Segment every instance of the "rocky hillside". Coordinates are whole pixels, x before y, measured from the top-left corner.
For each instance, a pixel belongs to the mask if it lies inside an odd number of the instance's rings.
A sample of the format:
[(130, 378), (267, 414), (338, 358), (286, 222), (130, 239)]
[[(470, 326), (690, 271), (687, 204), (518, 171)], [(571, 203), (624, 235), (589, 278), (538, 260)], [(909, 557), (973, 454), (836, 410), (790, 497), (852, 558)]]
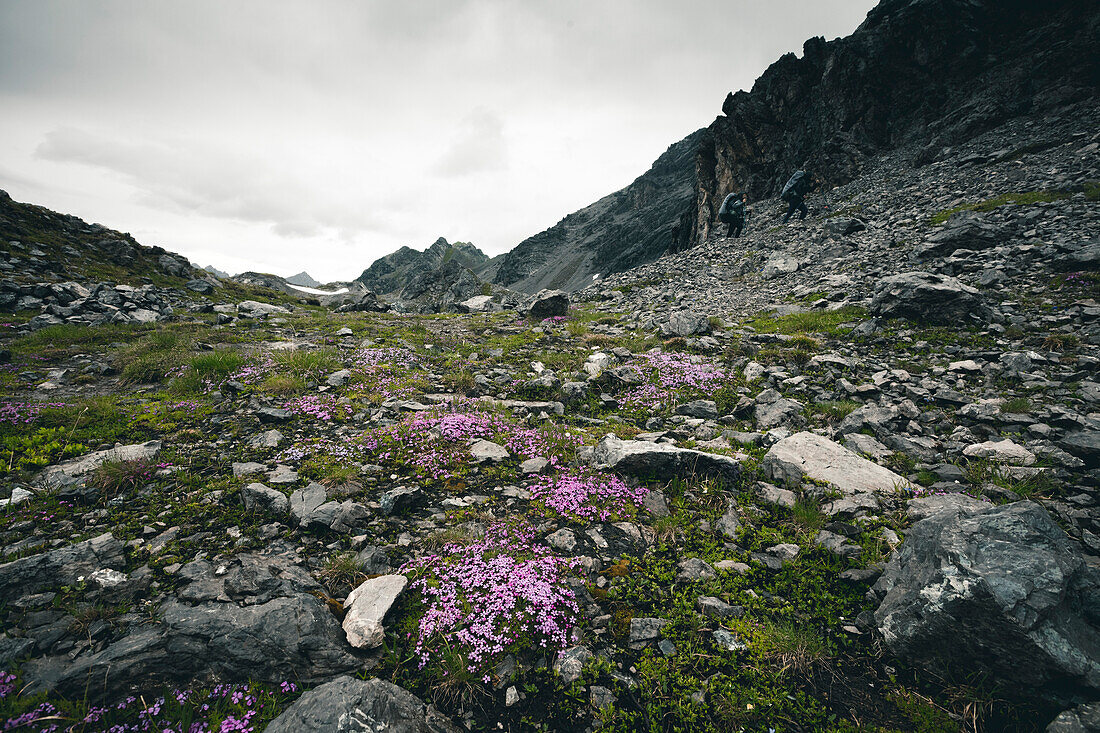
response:
[(793, 170), (808, 165), (830, 185), (852, 180), (877, 153), (915, 145), (914, 162), (920, 166), (950, 154), (952, 147), (1022, 114), (1040, 116), (1094, 96), (1100, 83), (1100, 10), (1089, 0), (1060, 0), (1039, 5), (1025, 0), (994, 1), (950, 0), (883, 0), (851, 36), (829, 42), (817, 37), (806, 42), (802, 59), (789, 54), (778, 60), (755, 82), (751, 91), (729, 95), (722, 106), (723, 113), (706, 131), (699, 145), (695, 177), (696, 194), (691, 213), (691, 243), (705, 240), (725, 193), (745, 189), (752, 199), (775, 195)]
[(154, 283), (158, 285), (182, 285), (185, 281), (201, 275), (182, 256), (169, 253), (161, 248), (141, 245), (128, 234), (111, 230), (98, 224), (90, 224), (74, 216), (57, 213), (36, 205), (15, 202), (5, 191), (0, 191), (0, 276), (19, 282), (77, 280), (84, 281), (97, 279), (137, 286)]
[(567, 298), (549, 293), (520, 313), (430, 315), (332, 311), (306, 302), (240, 303), (223, 289), (159, 322), (25, 327), (41, 308), (16, 308), (0, 338), (6, 399), (0, 409), (0, 440), (6, 453), (0, 517), (0, 722), (35, 730), (202, 723), (209, 729), (338, 730), (341, 717), (418, 730), (983, 731), (1088, 731), (1100, 709), (1100, 271), (1100, 105), (1089, 99), (1058, 114), (1014, 118), (918, 168), (910, 163), (920, 143), (871, 159), (853, 181), (810, 199), (810, 219), (780, 227), (777, 200), (754, 201), (742, 239), (711, 238), (690, 252), (666, 256)]
[(514, 290), (532, 293), (545, 288), (575, 290), (591, 284), (593, 276), (621, 271), (651, 260), (664, 253), (680, 235), (679, 220), (692, 201), (695, 152), (703, 134), (699, 131), (672, 145), (649, 170), (627, 187), (567, 216), (555, 226), (524, 241), (494, 261), (493, 282)]
[[(622, 271), (707, 239), (722, 198), (733, 190), (745, 190), (753, 200), (775, 195), (792, 171), (808, 165), (830, 185), (848, 182), (880, 153), (914, 146), (914, 162), (920, 166), (950, 154), (952, 147), (1019, 115), (1040, 115), (1095, 96), (1100, 77), (1096, 49), (1100, 44), (1100, 11), (1088, 0), (1064, 0), (1040, 5), (1020, 0), (993, 2), (965, 0), (883, 0), (851, 36), (829, 42), (817, 37), (806, 42), (801, 59), (790, 53), (777, 61), (748, 90), (728, 95), (715, 122), (674, 145), (634, 184), (566, 217), (555, 226), (528, 239), (502, 257), (492, 280), (515, 290), (534, 292), (545, 287), (573, 290), (591, 285), (592, 276)], [(1035, 141), (1036, 147), (1057, 141)]]
[(451, 262), (478, 273), (489, 261), (489, 257), (474, 245), (462, 242), (451, 243), (441, 237), (426, 249), (420, 252), (406, 246), (376, 260), (355, 280), (371, 290), (382, 295), (398, 295), (415, 279)]

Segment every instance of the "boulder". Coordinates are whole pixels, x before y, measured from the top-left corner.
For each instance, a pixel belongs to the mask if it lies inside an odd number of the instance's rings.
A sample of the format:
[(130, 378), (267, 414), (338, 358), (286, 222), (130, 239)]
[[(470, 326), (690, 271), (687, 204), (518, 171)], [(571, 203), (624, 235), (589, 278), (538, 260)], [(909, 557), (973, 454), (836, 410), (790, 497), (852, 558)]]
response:
[(978, 290), (964, 284), (952, 277), (917, 271), (885, 277), (877, 284), (870, 308), (871, 314), (884, 318), (904, 318), (915, 321), (946, 325), (955, 325), (988, 318), (990, 313)]
[(289, 507), (291, 516), (296, 524), (307, 526), (312, 522), (318, 509), (327, 502), (327, 493), (325, 487), (317, 483), (310, 483), (307, 487), (293, 491), (289, 499)]
[(90, 699), (112, 698), (131, 690), (157, 684), (186, 684), (199, 679), (217, 678), (229, 682), (261, 681), (275, 683), (292, 678), (308, 684), (359, 669), (363, 664), (353, 654), (337, 621), (320, 596), (318, 583), (296, 564), (296, 557), (289, 553), (268, 556), (241, 554), (219, 569), (207, 561), (192, 561), (179, 572), (187, 583), (160, 608), (159, 620), (139, 626), (128, 635), (97, 652), (78, 656), (53, 684), (42, 682), (64, 694), (84, 694), (86, 689)]
[(491, 295), (478, 295), (456, 304), (456, 308), (459, 312), (470, 313), (486, 312), (492, 310), (493, 301)]
[(847, 236), (867, 229), (866, 225), (861, 219), (846, 217), (835, 217), (828, 220), (826, 226), (826, 230), (831, 234), (838, 236)]
[(528, 317), (533, 320), (542, 320), (547, 318), (564, 316), (568, 314), (569, 304), (569, 296), (561, 290), (542, 290), (535, 297), (528, 309)]
[(373, 648), (381, 645), (385, 637), (383, 620), (395, 601), (408, 584), (408, 578), (403, 575), (384, 575), (366, 580), (352, 591), (344, 602), (345, 616), (343, 623), (343, 628), (351, 645), (358, 648)]
[(982, 458), (989, 459), (995, 462), (1021, 466), (1031, 466), (1037, 461), (1036, 456), (1025, 448), (1008, 439), (968, 445), (963, 451), (964, 456), (972, 458)]
[(761, 277), (766, 280), (778, 278), (786, 274), (797, 272), (801, 265), (798, 259), (789, 256), (777, 255), (769, 259), (764, 266), (761, 273)]
[(355, 733), (363, 731), (385, 731), (389, 733), (458, 733), (459, 729), (432, 707), (402, 688), (380, 679), (361, 680), (346, 676), (340, 676), (304, 694), (265, 728), (266, 733), (303, 733), (307, 731), (339, 733)]
[(709, 318), (705, 314), (690, 310), (680, 310), (672, 313), (669, 318), (669, 322), (661, 327), (662, 333), (667, 336), (687, 337), (707, 333), (710, 329)]
[(1025, 501), (1001, 506), (960, 505), (955, 510), (945, 507), (913, 526), (874, 588), (881, 602), (874, 616), (888, 648), (902, 659), (940, 673), (946, 670), (986, 673), (997, 683), (1043, 702), (1066, 705), (1079, 696), (1094, 698), (1100, 691), (1100, 571), (1087, 564), (1078, 547), (1038, 504)]
[(598, 468), (611, 470), (623, 474), (666, 481), (676, 477), (683, 478), (694, 475), (713, 476), (732, 483), (737, 481), (741, 474), (741, 464), (732, 457), (673, 446), (665, 443), (654, 443), (638, 440), (624, 441), (609, 433), (593, 449), (593, 465)]
[(251, 483), (242, 488), (242, 500), (247, 511), (259, 511), (269, 514), (280, 516), (284, 516), (289, 513), (290, 505), (287, 496), (280, 491), (268, 487), (261, 483)]
[(766, 475), (777, 484), (798, 487), (805, 478), (828, 482), (844, 495), (878, 492), (893, 493), (899, 489), (913, 489), (912, 485), (903, 477), (858, 455), (825, 437), (810, 432), (800, 432), (783, 439), (774, 445), (763, 458), (763, 470)]
[(287, 314), (291, 311), (284, 307), (266, 303), (251, 300), (247, 300), (237, 304), (237, 313), (239, 317), (246, 318), (262, 318), (276, 314)]
[(1008, 239), (1008, 234), (1002, 229), (987, 222), (984, 216), (973, 212), (965, 211), (952, 216), (944, 225), (926, 238), (924, 245), (917, 250), (917, 257), (945, 257), (960, 249), (973, 250), (984, 250), (1000, 245)]

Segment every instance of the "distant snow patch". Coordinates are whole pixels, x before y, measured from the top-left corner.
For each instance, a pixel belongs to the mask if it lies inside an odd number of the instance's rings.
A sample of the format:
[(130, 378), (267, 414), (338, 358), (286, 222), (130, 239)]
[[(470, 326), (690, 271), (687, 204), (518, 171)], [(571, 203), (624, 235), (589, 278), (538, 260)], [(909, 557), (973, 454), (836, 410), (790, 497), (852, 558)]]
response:
[(308, 294), (319, 295), (340, 295), (349, 292), (349, 289), (345, 287), (335, 291), (326, 291), (287, 283), (288, 286), (294, 289)]

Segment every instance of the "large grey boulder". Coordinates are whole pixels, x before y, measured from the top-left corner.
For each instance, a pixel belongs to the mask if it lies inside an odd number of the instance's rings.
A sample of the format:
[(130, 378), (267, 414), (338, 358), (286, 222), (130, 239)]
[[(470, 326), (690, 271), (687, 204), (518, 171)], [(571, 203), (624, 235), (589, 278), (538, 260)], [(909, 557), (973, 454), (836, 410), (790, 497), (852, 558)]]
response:
[(542, 290), (535, 297), (528, 310), (528, 316), (533, 320), (542, 320), (548, 318), (568, 315), (569, 299), (567, 294), (559, 290)]
[(982, 215), (971, 212), (961, 212), (952, 217), (925, 240), (925, 244), (916, 251), (916, 257), (936, 257), (947, 256), (960, 249), (975, 250), (984, 250), (1000, 245), (1008, 239), (1008, 234), (1001, 228), (988, 223)]
[(934, 324), (957, 325), (988, 318), (990, 313), (978, 290), (962, 283), (957, 278), (925, 272), (915, 271), (884, 277), (876, 287), (870, 310), (873, 315), (885, 318), (901, 318)]
[(389, 733), (458, 733), (459, 729), (432, 707), (402, 688), (380, 679), (361, 680), (346, 676), (341, 676), (306, 693), (266, 727), (266, 733), (362, 733), (378, 731)]
[(408, 580), (405, 575), (384, 575), (367, 580), (354, 589), (345, 601), (344, 606), (346, 614), (343, 623), (343, 628), (351, 645), (358, 648), (371, 648), (379, 646), (384, 641), (385, 635), (383, 620), (395, 601), (407, 586)]
[(242, 490), (242, 500), (247, 511), (259, 511), (278, 516), (286, 516), (289, 511), (289, 501), (286, 495), (280, 491), (271, 488), (261, 483), (256, 482), (246, 485)]
[(39, 680), (45, 688), (54, 687), (63, 694), (88, 694), (91, 699), (109, 698), (149, 684), (186, 684), (196, 679), (217, 678), (227, 681), (264, 681), (272, 683), (295, 678), (307, 684), (356, 670), (363, 663), (354, 656), (336, 619), (320, 597), (320, 585), (297, 564), (294, 554), (269, 555), (240, 555), (221, 568), (202, 560), (189, 563), (179, 574), (188, 582), (160, 608), (159, 621), (137, 627), (132, 633), (98, 652), (77, 657), (56, 680)]
[(860, 456), (823, 436), (808, 432), (800, 432), (783, 439), (774, 445), (764, 457), (762, 467), (765, 475), (777, 484), (798, 487), (805, 478), (827, 482), (845, 495), (879, 492), (892, 493), (900, 489), (909, 489), (913, 486), (903, 477)]
[(1094, 698), (1100, 691), (1100, 571), (1088, 565), (1078, 548), (1039, 504), (1028, 501), (986, 508), (963, 504), (953, 510), (945, 507), (913, 526), (900, 549), (893, 556), (874, 589), (881, 601), (874, 615), (887, 646), (900, 658), (938, 672), (951, 669), (984, 673), (1022, 695), (1065, 706), (1079, 696)]
[(624, 441), (609, 433), (593, 449), (593, 465), (598, 468), (612, 470), (622, 474), (667, 481), (675, 477), (684, 478), (694, 475), (712, 476), (735, 483), (741, 475), (741, 464), (732, 457), (677, 447), (673, 445), (636, 440)]
[(661, 327), (662, 333), (667, 336), (676, 336), (685, 337), (707, 333), (710, 329), (709, 317), (697, 311), (685, 310), (674, 311), (670, 316), (668, 323)]
[(125, 566), (124, 547), (122, 542), (107, 532), (98, 536), (73, 545), (18, 559), (8, 563), (0, 564), (0, 605), (42, 589), (58, 587), (64, 585), (76, 586), (80, 578), (86, 578), (101, 568), (121, 569)]

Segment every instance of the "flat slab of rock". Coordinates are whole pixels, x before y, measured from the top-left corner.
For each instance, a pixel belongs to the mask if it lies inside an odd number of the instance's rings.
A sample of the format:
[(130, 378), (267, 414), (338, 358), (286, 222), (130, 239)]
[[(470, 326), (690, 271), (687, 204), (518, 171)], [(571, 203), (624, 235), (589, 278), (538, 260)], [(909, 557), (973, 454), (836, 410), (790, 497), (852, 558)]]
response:
[(308, 731), (341, 733), (357, 731), (385, 731), (393, 733), (458, 733), (459, 728), (411, 693), (389, 682), (375, 678), (365, 681), (346, 676), (341, 676), (306, 693), (266, 727), (266, 733), (304, 733)]
[(856, 454), (840, 445), (822, 436), (807, 432), (799, 432), (776, 443), (763, 458), (763, 471), (771, 479), (780, 485), (799, 486), (804, 478), (828, 482), (844, 495), (878, 492), (892, 493), (898, 490), (914, 488), (905, 478)]
[(81, 483), (86, 477), (103, 463), (109, 461), (116, 462), (120, 461), (151, 460), (158, 454), (161, 448), (161, 441), (150, 441), (145, 443), (120, 446), (106, 450), (93, 452), (44, 469), (38, 478), (37, 483), (45, 488), (66, 487)]
[(968, 457), (985, 458), (1000, 463), (1004, 463), (1012, 465), (1029, 466), (1036, 462), (1036, 456), (1025, 448), (1008, 439), (998, 441), (990, 441), (969, 445), (963, 451), (963, 455)]
[(351, 645), (357, 648), (373, 648), (381, 645), (385, 637), (383, 621), (393, 604), (406, 587), (409, 579), (403, 575), (383, 575), (366, 581), (353, 590), (344, 603), (346, 615), (343, 624), (343, 628)]
[(260, 511), (275, 515), (284, 516), (289, 513), (290, 506), (288, 497), (280, 491), (266, 486), (261, 483), (251, 483), (242, 488), (242, 498), (246, 509), (250, 511)]
[(98, 536), (73, 545), (22, 558), (0, 565), (0, 600), (9, 601), (42, 589), (66, 585), (75, 586), (81, 577), (89, 577), (96, 571), (104, 568), (119, 569), (126, 566), (122, 542), (108, 532)]
[(735, 483), (741, 475), (741, 463), (729, 456), (676, 447), (668, 444), (634, 440), (625, 442), (613, 435), (607, 435), (595, 447), (593, 453), (593, 466), (643, 478), (653, 478), (666, 481), (676, 477), (685, 478), (694, 475), (712, 476)]
[(488, 440), (479, 439), (470, 446), (470, 450), (471, 456), (475, 462), (480, 463), (488, 462), (491, 463), (498, 463), (507, 460), (510, 456), (509, 452), (503, 446)]

